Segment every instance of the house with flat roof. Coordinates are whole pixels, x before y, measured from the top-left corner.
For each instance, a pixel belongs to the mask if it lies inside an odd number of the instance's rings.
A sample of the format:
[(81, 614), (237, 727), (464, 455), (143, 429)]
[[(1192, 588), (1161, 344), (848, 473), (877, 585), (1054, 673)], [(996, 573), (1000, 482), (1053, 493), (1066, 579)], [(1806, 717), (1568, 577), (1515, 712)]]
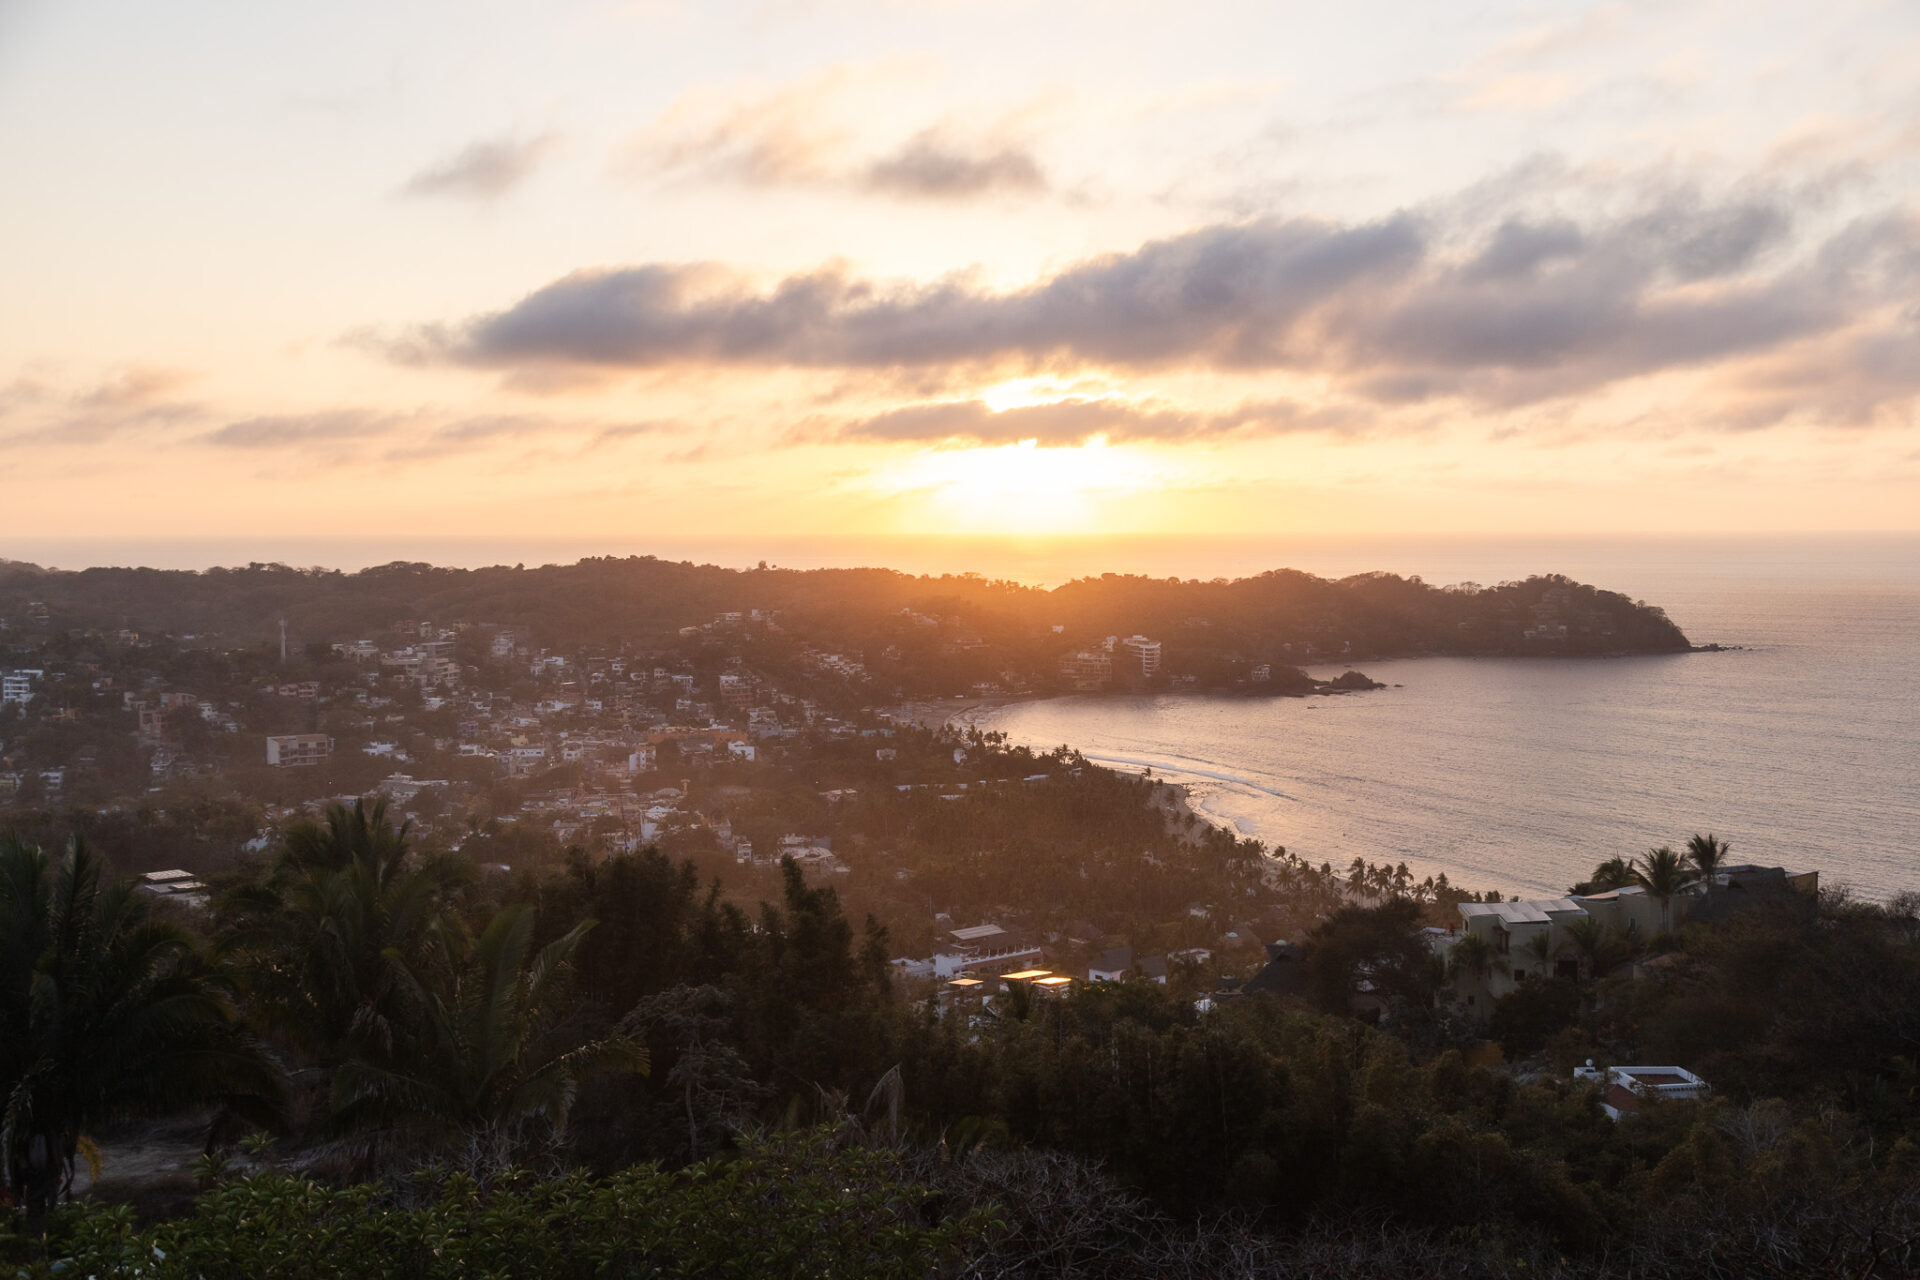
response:
[(269, 736), (266, 740), (266, 763), (275, 767), (301, 767), (318, 765), (325, 762), (333, 753), (334, 739), (326, 734), (294, 734)]
[(1745, 864), (1718, 870), (1711, 884), (1696, 878), (1664, 904), (1639, 884), (1592, 894), (1509, 902), (1462, 902), (1456, 905), (1461, 919), (1452, 931), (1429, 931), (1428, 942), (1434, 953), (1446, 961), (1463, 939), (1474, 936), (1485, 942), (1495, 958), (1491, 973), (1456, 975), (1456, 990), (1475, 1015), (1484, 1016), (1492, 1003), (1532, 978), (1580, 975), (1581, 953), (1570, 927), (1584, 921), (1596, 921), (1607, 933), (1629, 941), (1650, 939), (1688, 920), (1719, 920), (1731, 912), (1771, 904), (1792, 907), (1811, 903), (1817, 894), (1818, 872), (1797, 873)]
[(168, 900), (193, 908), (205, 907), (210, 899), (207, 886), (185, 870), (173, 869), (148, 873), (141, 877), (135, 889), (144, 896)]
[(937, 944), (932, 955), (924, 959), (898, 958), (891, 963), (904, 975), (911, 978), (993, 977), (1031, 968), (1043, 955), (1040, 947), (996, 924), (987, 923), (947, 931), (947, 941)]
[(1639, 1112), (1647, 1100), (1661, 1098), (1673, 1100), (1706, 1098), (1712, 1090), (1707, 1082), (1687, 1069), (1676, 1066), (1658, 1066), (1636, 1065), (1595, 1068), (1590, 1058), (1586, 1066), (1574, 1069), (1575, 1078), (1600, 1083), (1603, 1089), (1602, 1106), (1611, 1120), (1617, 1121)]

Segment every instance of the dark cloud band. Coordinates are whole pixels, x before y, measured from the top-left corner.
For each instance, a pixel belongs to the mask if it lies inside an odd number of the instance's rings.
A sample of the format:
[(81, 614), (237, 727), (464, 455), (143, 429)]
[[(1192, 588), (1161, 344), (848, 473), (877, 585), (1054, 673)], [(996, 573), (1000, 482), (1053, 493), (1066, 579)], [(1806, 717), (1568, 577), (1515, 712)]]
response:
[(1906, 296), (1920, 278), (1920, 230), (1904, 215), (1843, 229), (1812, 245), (1797, 243), (1783, 203), (1758, 198), (1712, 205), (1676, 195), (1628, 216), (1579, 222), (1506, 216), (1476, 228), (1408, 214), (1352, 225), (1300, 219), (1209, 227), (1084, 262), (1025, 288), (996, 293), (963, 276), (904, 286), (865, 280), (838, 268), (796, 275), (759, 290), (714, 267), (660, 264), (573, 273), (505, 310), (388, 346), (391, 355), (499, 368), (577, 365), (639, 369), (684, 363), (898, 370), (939, 367), (1278, 370), (1330, 375), (1351, 392), (1385, 402), (1449, 395), (1510, 404), (1569, 394), (1641, 374), (1744, 357), (1835, 332)]

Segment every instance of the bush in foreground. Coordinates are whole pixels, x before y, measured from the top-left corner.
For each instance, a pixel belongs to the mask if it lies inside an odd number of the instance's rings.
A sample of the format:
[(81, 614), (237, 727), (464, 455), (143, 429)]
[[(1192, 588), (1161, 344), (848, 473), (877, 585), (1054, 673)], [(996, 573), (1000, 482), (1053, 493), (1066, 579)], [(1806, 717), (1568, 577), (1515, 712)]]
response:
[(816, 1133), (751, 1147), (740, 1159), (704, 1162), (672, 1173), (647, 1164), (601, 1179), (577, 1173), (554, 1179), (515, 1175), (485, 1186), (466, 1175), (421, 1174), (408, 1184), (330, 1189), (302, 1178), (276, 1175), (237, 1178), (203, 1195), (193, 1215), (136, 1232), (129, 1211), (78, 1203), (59, 1212), (46, 1259), (35, 1260), (22, 1238), (0, 1236), (0, 1259), (20, 1264), (22, 1276), (136, 1276), (146, 1280), (430, 1280), (481, 1277), (770, 1277), (840, 1275), (888, 1280), (927, 1277), (977, 1247), (992, 1223), (985, 1211), (943, 1221), (937, 1197), (906, 1180), (897, 1157), (882, 1151), (838, 1148), (828, 1134)]

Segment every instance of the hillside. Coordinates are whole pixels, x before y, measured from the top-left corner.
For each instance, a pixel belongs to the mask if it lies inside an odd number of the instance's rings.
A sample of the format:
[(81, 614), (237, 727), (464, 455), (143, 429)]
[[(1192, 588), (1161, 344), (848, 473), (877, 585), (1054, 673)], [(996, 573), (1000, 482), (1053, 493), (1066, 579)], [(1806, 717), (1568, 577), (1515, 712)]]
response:
[(1331, 581), (1291, 569), (1210, 581), (1104, 574), (1048, 590), (968, 575), (914, 576), (885, 569), (741, 570), (639, 557), (583, 560), (571, 565), (458, 569), (399, 562), (354, 573), (271, 565), (191, 571), (118, 568), (55, 572), (16, 562), (0, 563), (0, 617), (21, 630), (163, 632), (236, 646), (273, 640), (282, 619), (297, 644), (352, 638), (416, 618), (522, 627), (540, 644), (579, 649), (666, 637), (729, 613), (775, 613), (796, 636), (824, 645), (907, 654), (932, 648), (992, 676), (1052, 667), (1064, 652), (1109, 635), (1146, 634), (1163, 643), (1169, 673), (1193, 672), (1209, 685), (1230, 677), (1221, 665), (1340, 661), (1408, 655), (1676, 653), (1690, 648), (1686, 636), (1656, 607), (1554, 574), (1488, 587), (1441, 587), (1380, 572)]

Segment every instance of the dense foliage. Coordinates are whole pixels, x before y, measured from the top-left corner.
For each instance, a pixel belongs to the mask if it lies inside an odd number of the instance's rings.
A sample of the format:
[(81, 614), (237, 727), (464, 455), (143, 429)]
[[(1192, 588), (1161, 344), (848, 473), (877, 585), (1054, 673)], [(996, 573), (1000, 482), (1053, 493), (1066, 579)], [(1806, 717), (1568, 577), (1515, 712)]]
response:
[[(1520, 1062), (1496, 1065), (1418, 937), (1433, 891), (1385, 868), (1353, 867), (1345, 906), (1333, 871), (1270, 858), (1256, 878), (1320, 895), (1296, 998), (1218, 996), (1204, 1013), (1182, 982), (1092, 985), (1060, 998), (1015, 989), (980, 1010), (908, 1003), (888, 974), (885, 931), (849, 921), (839, 895), (785, 862), (774, 900), (752, 914), (662, 852), (574, 859), (552, 875), (488, 879), (417, 851), (375, 806), (292, 830), (274, 854), (230, 884), (204, 938), (169, 924), (159, 978), (203, 982), (204, 1026), (232, 1038), (244, 1012), (291, 1073), (289, 1103), (234, 1155), (211, 1157), (193, 1213), (144, 1225), (98, 1201), (61, 1210), (43, 1241), (20, 1219), (0, 1245), (25, 1265), (156, 1275), (492, 1274), (1271, 1275), (1378, 1273), (1520, 1275), (1903, 1274), (1920, 1260), (1919, 951), (1908, 909), (1827, 899), (1681, 926), (1633, 965), (1583, 964), (1578, 976), (1530, 980), (1495, 1007), (1489, 1029)], [(1688, 1062), (1716, 1084), (1711, 1100), (1649, 1103), (1617, 1124), (1566, 1067), (1582, 1059)], [(68, 1164), (115, 1114), (221, 1099), (212, 1087), (165, 1096), (108, 1080), (57, 1131)], [(118, 920), (114, 913), (54, 911), (55, 860), (13, 845), (9, 902), (20, 919)], [(56, 929), (7, 954), (9, 1004), (91, 952)], [(33, 1062), (3, 1059), (10, 1094), (71, 1071), (103, 1041), (34, 1032)], [(1105, 803), (1155, 814), (1151, 783), (1121, 780)], [(229, 1099), (213, 1148), (242, 1135)], [(1261, 857), (1226, 844), (1223, 866)]]
[(821, 1136), (757, 1147), (737, 1158), (667, 1171), (649, 1164), (597, 1179), (578, 1173), (552, 1178), (517, 1175), (484, 1185), (465, 1175), (430, 1169), (390, 1190), (367, 1183), (333, 1190), (303, 1178), (271, 1175), (233, 1179), (202, 1197), (192, 1216), (137, 1233), (127, 1213), (82, 1212), (71, 1215), (56, 1262), (21, 1272), (25, 1278), (70, 1273), (143, 1277), (149, 1280), (435, 1280), (642, 1277), (752, 1280), (843, 1275), (882, 1280), (917, 1280), (958, 1257), (992, 1222), (984, 1213), (928, 1223), (922, 1217), (930, 1193), (903, 1178), (899, 1159), (881, 1152), (835, 1149)]
[(35, 1225), (72, 1182), (77, 1158), (97, 1159), (88, 1131), (121, 1115), (158, 1114), (215, 1100), (259, 1117), (279, 1102), (279, 1072), (237, 1020), (224, 981), (207, 966), (199, 938), (171, 923), (154, 920), (129, 881), (103, 881), (100, 863), (78, 839), (57, 860), (11, 836), (0, 840), (0, 1176)]

